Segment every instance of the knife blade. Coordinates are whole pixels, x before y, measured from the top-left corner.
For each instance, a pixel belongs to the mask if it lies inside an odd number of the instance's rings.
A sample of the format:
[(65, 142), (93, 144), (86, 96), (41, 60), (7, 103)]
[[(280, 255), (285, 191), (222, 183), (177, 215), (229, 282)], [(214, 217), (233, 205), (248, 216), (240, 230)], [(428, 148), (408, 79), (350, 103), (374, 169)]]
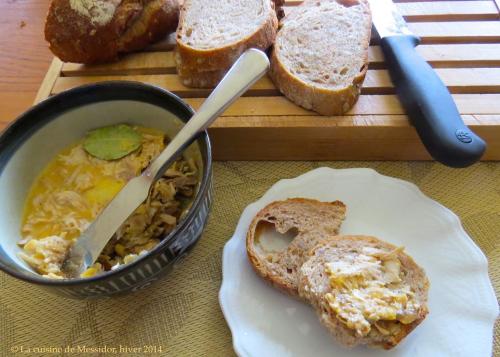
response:
[(486, 146), (485, 142), (465, 125), (449, 91), (433, 69), (415, 50), (421, 40), (410, 31), (405, 21), (391, 0), (368, 0), (372, 13), (372, 21), (381, 39), (380, 45), (384, 54), (390, 76), (403, 107), (426, 149), (435, 160), (452, 167), (466, 167), (478, 161), (484, 153)]

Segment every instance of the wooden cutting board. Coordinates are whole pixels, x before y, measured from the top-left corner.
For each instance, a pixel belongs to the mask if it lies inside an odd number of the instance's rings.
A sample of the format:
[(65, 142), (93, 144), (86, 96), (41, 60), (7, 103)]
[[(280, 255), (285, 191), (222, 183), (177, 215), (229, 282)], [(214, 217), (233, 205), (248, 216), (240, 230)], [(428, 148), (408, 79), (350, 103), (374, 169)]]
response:
[[(229, 108), (209, 129), (215, 159), (220, 160), (426, 160), (430, 159), (404, 112), (396, 96), (375, 34), (372, 38), (369, 54), (370, 65), (359, 100), (350, 112), (342, 116), (320, 116), (295, 105), (279, 93), (268, 77), (263, 78)], [(452, 94), (465, 122), (474, 131), (486, 140), (488, 147), (483, 160), (500, 160), (500, 31), (499, 0), (433, 1), (409, 1), (396, 3), (399, 9), (409, 23), (410, 29), (423, 40), (417, 50), (435, 69)], [(173, 52), (175, 40), (173, 35), (143, 52), (129, 55), (112, 64), (89, 66), (62, 62), (54, 59), (40, 88), (36, 101), (40, 101), (49, 96), (79, 85), (110, 80), (132, 80), (153, 84), (169, 90), (183, 98), (196, 109), (211, 91), (203, 89), (193, 89), (183, 86), (176, 74)], [(288, 0), (285, 10), (289, 11), (301, 1)]]

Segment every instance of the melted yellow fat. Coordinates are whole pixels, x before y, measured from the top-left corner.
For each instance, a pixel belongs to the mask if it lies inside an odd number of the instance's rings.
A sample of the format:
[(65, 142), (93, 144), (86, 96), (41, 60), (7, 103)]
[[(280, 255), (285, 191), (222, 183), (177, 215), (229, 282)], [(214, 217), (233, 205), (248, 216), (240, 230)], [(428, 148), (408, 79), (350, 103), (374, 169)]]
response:
[(96, 182), (95, 186), (86, 191), (84, 194), (85, 199), (92, 205), (100, 206), (104, 206), (113, 199), (114, 196), (122, 189), (124, 185), (124, 181), (114, 179), (109, 177), (103, 177), (95, 181)]
[(382, 258), (377, 254), (352, 254), (344, 256), (342, 260), (326, 264), (325, 269), (332, 291), (325, 296), (328, 303), (337, 316), (347, 327), (356, 330), (358, 334), (365, 336), (370, 332), (372, 323), (378, 321), (399, 321), (403, 323), (410, 323), (416, 319), (415, 311), (418, 307), (414, 300), (414, 295), (406, 285), (402, 283), (399, 276), (400, 262), (396, 257), (386, 256)]
[[(23, 226), (38, 216), (40, 212), (45, 210), (48, 196), (54, 197), (59, 193), (69, 191), (82, 195), (87, 204), (79, 205), (72, 205), (69, 201), (57, 215), (61, 217), (71, 215), (77, 219), (90, 221), (95, 218), (97, 212), (111, 200), (125, 185), (126, 181), (107, 176), (104, 172), (105, 160), (98, 163), (88, 160), (84, 164), (76, 165), (60, 160), (61, 156), (68, 156), (80, 143), (78, 143), (63, 151), (45, 167), (32, 186), (26, 200), (23, 216)], [(49, 224), (43, 221), (33, 224), (33, 229), (30, 236), (37, 239), (53, 235), (61, 235), (61, 227), (57, 224)], [(73, 175), (88, 175), (90, 183), (88, 188), (79, 189), (74, 181), (70, 183), (66, 182)], [(74, 230), (66, 234), (65, 239), (71, 239), (79, 236), (80, 231)]]

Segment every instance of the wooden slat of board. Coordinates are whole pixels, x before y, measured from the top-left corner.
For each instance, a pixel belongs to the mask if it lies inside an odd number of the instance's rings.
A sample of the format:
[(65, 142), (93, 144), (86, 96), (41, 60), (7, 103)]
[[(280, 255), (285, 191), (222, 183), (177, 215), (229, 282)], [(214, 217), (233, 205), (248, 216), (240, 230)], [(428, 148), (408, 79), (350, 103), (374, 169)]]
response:
[[(440, 68), (435, 70), (438, 75), (452, 93), (500, 93), (500, 68), (472, 68), (460, 69)], [(394, 87), (391, 81), (387, 70), (369, 70), (363, 84), (362, 94), (389, 94), (395, 92)]]
[(362, 130), (362, 127), (290, 128), (229, 128), (219, 127), (209, 129), (214, 160), (326, 160), (357, 160), (361, 157), (366, 160), (427, 160), (431, 159), (423, 147), (416, 133), (412, 128), (404, 127), (366, 127)]
[[(398, 11), (404, 16), (405, 20), (410, 22), (421, 21), (448, 21), (465, 20), (469, 21), (476, 20), (487, 20), (498, 19), (499, 15), (494, 1), (490, 0), (485, 0), (476, 1), (471, 5), (470, 0), (464, 1), (437, 1), (433, 0), (428, 2), (402, 2), (396, 4)], [(302, 3), (301, 0), (285, 1), (285, 12), (293, 11), (293, 7)]]
[[(306, 115), (302, 116), (292, 116), (288, 117), (282, 116), (250, 116), (246, 117), (234, 116), (224, 116), (217, 120), (212, 125), (213, 129), (221, 127), (228, 128), (242, 128), (246, 127), (267, 128), (276, 128), (291, 127), (296, 128), (319, 127), (369, 126), (389, 127), (412, 127), (406, 115), (348, 115), (327, 117), (316, 115)], [(488, 126), (500, 126), (500, 115), (462, 115), (465, 124), (473, 127), (481, 125)]]
[(172, 74), (176, 73), (174, 57), (173, 51), (167, 52), (146, 52), (134, 53), (123, 57), (117, 62), (105, 64), (93, 65), (84, 65), (76, 63), (64, 63), (61, 72), (63, 76), (99, 75), (107, 74), (116, 75), (151, 74)]
[[(209, 129), (213, 145), (213, 155), (215, 160), (380, 160), (426, 160), (430, 159), (417, 134), (404, 115), (365, 115), (351, 117), (347, 116), (331, 118), (311, 117), (220, 117)], [(485, 160), (497, 159), (500, 148), (500, 115), (492, 116), (464, 115), (462, 119), (489, 144), (483, 158)], [(289, 123), (281, 126), (281, 122)], [(242, 119), (243, 125), (238, 124)]]
[[(244, 97), (240, 98), (227, 109), (223, 116), (295, 116), (314, 115), (315, 113), (304, 109), (291, 102), (284, 97), (264, 97), (258, 98)], [(361, 95), (357, 103), (346, 115), (393, 115), (404, 114), (404, 111), (395, 95)], [(455, 94), (453, 97), (459, 111), (463, 115), (469, 114), (488, 115), (500, 113), (500, 94)], [(196, 109), (203, 103), (204, 98), (186, 98), (185, 101)]]
[(34, 103), (38, 103), (46, 98), (51, 95), (54, 85), (60, 73), (63, 63), (58, 57), (54, 57), (52, 61), (41, 85), (36, 95)]
[(493, 1), (476, 1), (472, 4), (468, 1), (435, 1), (422, 3), (418, 2), (400, 3), (396, 5), (401, 14), (410, 22), (421, 21), (450, 21), (465, 20), (469, 21), (476, 20), (493, 20), (499, 18), (499, 13)]
[[(207, 97), (213, 89), (195, 88), (190, 88), (183, 85), (177, 75), (170, 75), (141, 75), (119, 76), (97, 76), (75, 77), (62, 77), (57, 79), (53, 89), (53, 94), (75, 87), (79, 85), (112, 80), (124, 80), (137, 81), (162, 87), (182, 97)], [(272, 96), (279, 95), (279, 93), (272, 83), (269, 77), (265, 76), (252, 86), (243, 96)]]
[[(118, 62), (108, 64), (88, 66), (74, 63), (64, 63), (61, 72), (63, 76), (115, 75), (121, 75), (172, 74), (176, 72), (173, 52), (170, 51), (166, 52), (154, 52), (136, 53), (125, 56)], [(421, 45), (417, 47), (417, 52), (434, 67), (496, 67), (500, 66), (500, 44), (454, 44), (450, 45)], [(370, 68), (377, 69), (385, 67), (383, 55), (380, 46), (370, 46), (369, 53)]]
[[(500, 68), (481, 68), (453, 69), (444, 68), (435, 70), (452, 93), (500, 93)], [(183, 85), (177, 75), (170, 75), (132, 75), (124, 77), (108, 76), (64, 77), (57, 79), (52, 92), (57, 93), (70, 88), (83, 84), (116, 79), (124, 79), (138, 81), (163, 87), (182, 97), (206, 97), (212, 91), (209, 89), (203, 89), (189, 88)], [(394, 87), (391, 81), (387, 70), (369, 70), (365, 79), (362, 90), (362, 94), (387, 94), (394, 93)], [(257, 82), (244, 96), (274, 96), (279, 95), (279, 91), (275, 87), (269, 77), (266, 76)]]
[(329, 117), (317, 115), (303, 115), (299, 116), (249, 116), (245, 117), (237, 116), (224, 116), (218, 119), (212, 124), (211, 128), (217, 128), (221, 127), (228, 128), (256, 127), (257, 128), (277, 128), (292, 127), (296, 128), (319, 127), (360, 126), (400, 126), (404, 127), (410, 125), (405, 115), (353, 115), (331, 116)]
[[(462, 68), (471, 67), (500, 67), (500, 44), (496, 43), (494, 44), (459, 44), (437, 45), (421, 45), (417, 46), (417, 52), (435, 68), (448, 67), (458, 67)], [(370, 68), (385, 68), (383, 52), (379, 46), (370, 46), (369, 51)]]
[[(426, 3), (429, 2), (433, 2), (437, 0), (392, 0), (393, 2), (397, 4), (400, 3), (407, 3), (422, 2)], [(473, 4), (478, 1), (483, 1), (481, 0), (465, 0), (472, 3), (470, 4)], [(453, 1), (457, 1), (455, 0), (450, 0)]]
[(409, 29), (415, 34), (421, 38), (422, 42), (426, 44), (431, 43), (495, 43), (500, 42), (500, 21), (461, 21), (459, 22), (432, 22), (410, 23), (408, 25)]
[(77, 76), (100, 75), (131, 75), (135, 74), (139, 75), (144, 74), (171, 74), (176, 73), (174, 54), (171, 50), (167, 52), (147, 52), (135, 53), (125, 56), (119, 61), (114, 63), (95, 65), (84, 65), (76, 63), (65, 63), (61, 71), (63, 76)]

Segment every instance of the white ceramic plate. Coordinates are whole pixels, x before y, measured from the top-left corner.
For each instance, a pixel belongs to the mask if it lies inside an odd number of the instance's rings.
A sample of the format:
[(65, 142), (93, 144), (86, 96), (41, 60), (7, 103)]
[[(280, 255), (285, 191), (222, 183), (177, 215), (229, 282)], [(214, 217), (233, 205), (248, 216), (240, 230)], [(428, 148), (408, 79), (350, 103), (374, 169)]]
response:
[[(473, 357), (491, 356), (493, 324), (498, 314), (498, 304), (488, 276), (486, 258), (464, 231), (457, 216), (444, 207), (427, 197), (414, 184), (381, 175), (370, 169), (351, 169), (339, 170), (319, 168), (294, 179), (278, 181), (262, 198), (245, 209), (233, 237), (225, 245), (223, 257), (223, 280), (219, 295), (222, 310), (232, 332), (234, 348), (238, 355), (259, 357), (304, 356), (310, 357), (333, 356), (455, 356)], [(274, 289), (254, 273), (247, 259), (245, 248), (245, 234), (254, 215), (268, 203), (291, 197), (308, 197), (325, 201), (342, 200), (347, 206), (347, 216), (340, 233), (372, 235), (404, 248), (425, 270), (430, 280), (429, 305), (430, 313), (421, 325), (393, 350), (387, 351), (359, 347), (351, 350), (340, 347), (320, 324), (312, 308)]]

